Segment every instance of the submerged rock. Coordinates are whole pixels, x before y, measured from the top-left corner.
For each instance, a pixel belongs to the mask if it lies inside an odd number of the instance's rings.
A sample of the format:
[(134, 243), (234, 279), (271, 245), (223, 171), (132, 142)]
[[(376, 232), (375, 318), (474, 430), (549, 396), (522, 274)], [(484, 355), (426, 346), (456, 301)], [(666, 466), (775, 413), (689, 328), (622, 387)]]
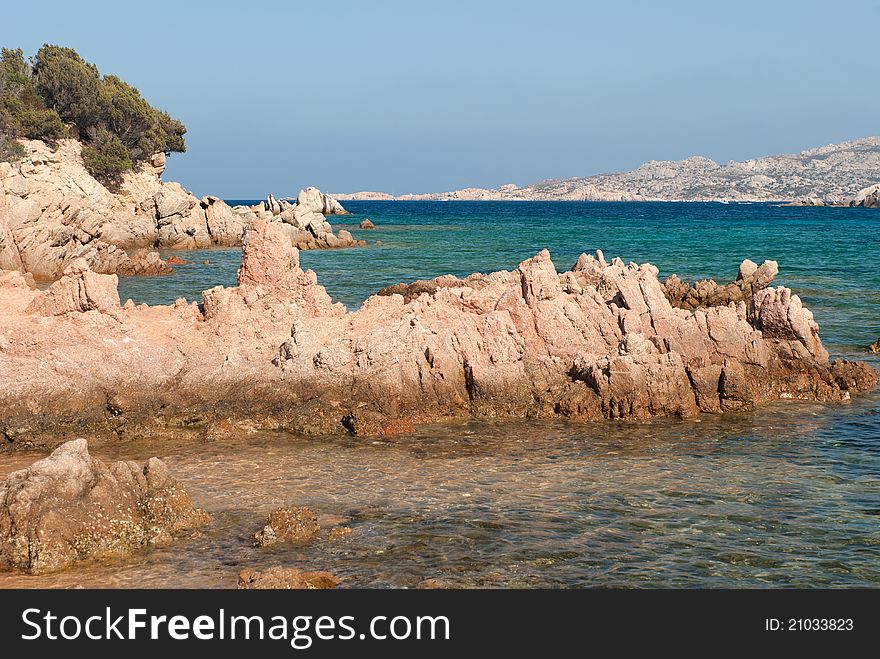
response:
[(280, 543), (309, 540), (320, 532), (317, 515), (307, 507), (287, 507), (272, 510), (263, 529), (254, 535), (254, 541), (257, 546), (265, 547)]
[(192, 530), (208, 521), (207, 513), (194, 507), (188, 494), (169, 474), (166, 465), (157, 458), (150, 459), (143, 467), (132, 462), (105, 463), (89, 455), (86, 439), (69, 441), (57, 449), (48, 457), (23, 470), (10, 474), (0, 486), (0, 566), (25, 569), (35, 573), (60, 569), (82, 560), (127, 555), (147, 546), (166, 544), (175, 536)]
[(62, 429), (86, 427), (97, 434), (204, 432), (200, 428), (217, 421), (244, 421), (249, 426), (319, 434), (347, 432), (365, 436), (410, 432), (415, 424), (451, 418), (646, 418), (750, 409), (767, 401), (785, 399), (839, 401), (875, 385), (878, 375), (862, 362), (830, 361), (811, 313), (787, 288), (764, 288), (776, 272), (776, 263), (743, 263), (738, 281), (726, 286), (696, 284), (681, 295), (658, 281), (656, 268), (583, 253), (571, 271), (559, 273), (546, 250), (523, 262), (514, 270), (402, 284), (371, 297), (354, 313), (333, 302), (312, 271), (304, 270), (280, 223), (258, 219), (246, 234), (238, 287), (205, 290), (201, 303), (166, 306), (128, 305), (120, 311), (108, 287), (99, 297), (89, 291), (115, 282), (84, 271), (71, 274), (55, 293), (40, 293), (20, 284), (0, 288), (0, 325), (6, 342), (0, 351), (0, 436), (11, 446), (52, 442)]
[(329, 589), (336, 588), (341, 582), (340, 578), (325, 571), (316, 571), (304, 572), (294, 568), (272, 567), (264, 570), (245, 569), (240, 572), (238, 578), (238, 589)]
[(337, 527), (331, 528), (328, 534), (328, 538), (332, 541), (337, 541), (349, 536), (353, 532), (352, 528), (344, 526)]
[(115, 273), (119, 275), (126, 276), (166, 275), (174, 272), (172, 265), (179, 264), (180, 258), (173, 256), (166, 261), (162, 259), (158, 252), (144, 249), (140, 249), (133, 252), (129, 257), (128, 261), (122, 263), (116, 267)]

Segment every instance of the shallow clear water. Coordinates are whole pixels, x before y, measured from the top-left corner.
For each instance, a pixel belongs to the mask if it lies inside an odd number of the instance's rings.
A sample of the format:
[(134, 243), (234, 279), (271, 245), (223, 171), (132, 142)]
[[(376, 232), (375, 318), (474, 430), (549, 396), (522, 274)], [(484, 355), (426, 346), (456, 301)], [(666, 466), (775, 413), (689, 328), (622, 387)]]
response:
[[(430, 577), (458, 586), (783, 587), (880, 586), (880, 389), (843, 405), (780, 403), (752, 413), (640, 422), (468, 422), (421, 427), (412, 435), (379, 441), (345, 438), (317, 439), (263, 432), (244, 440), (184, 444), (129, 442), (95, 448), (101, 457), (143, 460), (159, 454), (214, 519), (203, 535), (124, 560), (83, 566), (53, 575), (0, 574), (0, 587), (72, 586), (185, 587), (234, 587), (240, 568), (281, 564), (330, 571), (346, 578), (344, 586), (413, 586)], [(880, 213), (846, 209), (779, 208), (763, 205), (679, 204), (530, 204), (349, 202), (354, 226), (366, 215), (381, 228), (353, 234), (385, 243), (380, 247), (302, 253), (303, 265), (314, 268), (332, 295), (352, 306), (382, 286), (411, 279), (512, 267), (546, 245), (562, 267), (568, 267), (581, 251), (602, 248), (608, 256), (657, 263), (663, 274), (730, 279), (743, 258), (780, 260), (781, 282), (794, 288), (815, 312), (827, 345), (849, 357), (863, 358), (880, 368), (880, 361), (855, 350), (880, 336)], [(211, 264), (182, 266), (174, 277), (121, 280), (121, 293), (138, 301), (166, 302), (220, 283), (233, 284), (239, 256), (235, 249), (181, 255)], [(346, 539), (260, 550), (249, 543), (272, 507), (307, 504), (320, 514), (346, 517), (354, 532)], [(31, 463), (39, 454), (0, 454), (0, 476)]]
[[(412, 587), (425, 578), (439, 578), (457, 586), (502, 587), (643, 587), (880, 586), (880, 394), (874, 392), (847, 405), (783, 404), (748, 415), (707, 416), (698, 421), (664, 420), (641, 423), (593, 423), (551, 422), (446, 424), (421, 428), (413, 436), (377, 441), (338, 438), (319, 440), (265, 433), (246, 440), (182, 445), (130, 443), (96, 450), (101, 456), (143, 459), (158, 452), (189, 488), (196, 502), (214, 515), (203, 536), (111, 564), (87, 566), (41, 577), (0, 574), (0, 586), (234, 587), (240, 568), (283, 564), (331, 571), (345, 578), (344, 586)], [(253, 548), (249, 540), (273, 506), (306, 504), (319, 513), (346, 517), (353, 533), (341, 542), (327, 539), (269, 550)], [(26, 456), (2, 457), (0, 471), (29, 462)]]

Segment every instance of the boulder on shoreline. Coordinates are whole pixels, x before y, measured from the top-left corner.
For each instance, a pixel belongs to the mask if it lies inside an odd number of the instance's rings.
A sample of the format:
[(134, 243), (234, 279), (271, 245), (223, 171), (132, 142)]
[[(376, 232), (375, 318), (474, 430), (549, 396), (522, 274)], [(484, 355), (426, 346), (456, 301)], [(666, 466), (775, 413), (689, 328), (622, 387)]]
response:
[(35, 573), (57, 570), (83, 560), (127, 555), (147, 546), (166, 544), (174, 537), (190, 531), (207, 522), (207, 513), (194, 507), (188, 494), (169, 474), (166, 465), (157, 458), (150, 459), (143, 467), (132, 462), (105, 463), (89, 455), (86, 439), (77, 439), (62, 445), (49, 456), (20, 471), (10, 474), (0, 486), (0, 567), (23, 569)]
[(319, 434), (383, 435), (410, 432), (416, 424), (455, 418), (505, 418), (640, 419), (745, 410), (775, 399), (842, 401), (877, 384), (877, 373), (865, 363), (828, 359), (812, 315), (788, 288), (769, 288), (777, 265), (744, 262), (734, 284), (662, 285), (656, 268), (583, 253), (572, 270), (560, 274), (545, 249), (512, 270), (402, 285), (371, 297), (353, 313), (332, 300), (311, 270), (304, 270), (280, 223), (258, 219), (248, 230), (237, 287), (205, 290), (201, 303), (166, 306), (127, 305), (120, 310), (112, 295), (91, 293), (112, 282), (87, 271), (72, 273), (57, 293), (34, 291), (19, 277), (0, 287), (0, 436), (8, 447), (53, 443), (62, 431), (85, 428), (107, 438), (131, 434), (189, 436), (215, 421), (246, 420), (249, 426)]

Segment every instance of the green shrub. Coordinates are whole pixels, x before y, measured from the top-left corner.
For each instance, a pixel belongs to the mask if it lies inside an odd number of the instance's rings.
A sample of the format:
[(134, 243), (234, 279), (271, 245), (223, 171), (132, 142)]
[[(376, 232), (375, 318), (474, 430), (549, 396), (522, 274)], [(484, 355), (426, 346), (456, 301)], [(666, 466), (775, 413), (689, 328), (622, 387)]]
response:
[(22, 158), (25, 154), (24, 148), (14, 139), (0, 133), (0, 162), (16, 162)]
[(51, 142), (69, 135), (68, 125), (72, 126), (73, 135), (83, 142), (87, 168), (103, 179), (109, 181), (139, 162), (161, 151), (168, 153), (185, 151), (185, 126), (164, 112), (151, 106), (135, 88), (114, 75), (101, 76), (96, 66), (84, 60), (74, 49), (48, 44), (41, 47), (32, 61), (26, 60), (21, 49), (2, 49), (0, 56), (0, 131), (10, 137), (26, 137)]
[(91, 175), (109, 187), (117, 186), (121, 182), (123, 173), (132, 169), (132, 161), (127, 148), (116, 135), (106, 135), (93, 144), (84, 146), (82, 151), (83, 163)]
[(0, 129), (9, 137), (24, 137), (52, 142), (67, 135), (67, 130), (57, 112), (46, 107), (42, 99), (37, 92), (30, 74), (30, 65), (25, 61), (22, 50), (3, 49), (0, 55)]
[(75, 124), (80, 131), (86, 130), (97, 123), (100, 105), (99, 95), (101, 84), (100, 76), (96, 67), (86, 62), (72, 49), (45, 44), (38, 52), (34, 60), (33, 75), (36, 90), (47, 106), (57, 112), (64, 121)]

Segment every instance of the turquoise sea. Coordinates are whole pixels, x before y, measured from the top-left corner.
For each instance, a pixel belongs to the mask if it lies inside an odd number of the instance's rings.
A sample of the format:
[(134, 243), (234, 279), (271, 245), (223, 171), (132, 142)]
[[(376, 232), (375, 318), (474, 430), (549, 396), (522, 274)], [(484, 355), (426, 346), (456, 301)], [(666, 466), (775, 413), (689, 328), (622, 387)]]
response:
[[(345, 228), (369, 242), (367, 248), (311, 251), (301, 253), (302, 266), (316, 270), (319, 281), (335, 299), (353, 309), (383, 286), (450, 273), (458, 275), (512, 268), (546, 246), (560, 270), (569, 269), (581, 252), (602, 249), (608, 259), (618, 256), (627, 261), (656, 264), (662, 278), (674, 273), (687, 280), (712, 277), (720, 281), (732, 280), (742, 259), (777, 259), (781, 271), (776, 283), (791, 287), (817, 315), (825, 342), (843, 349), (866, 345), (880, 336), (880, 213), (873, 209), (780, 207), (772, 204), (559, 202), (429, 202), (349, 201), (344, 204), (354, 214), (329, 218), (336, 228)], [(202, 290), (220, 284), (233, 286), (240, 261), (240, 249), (219, 249), (198, 253), (169, 251), (191, 261), (169, 277), (125, 278), (120, 281), (120, 296), (137, 302), (170, 303), (181, 296), (198, 301)], [(356, 227), (364, 217), (375, 221), (378, 229), (364, 231)], [(228, 200), (233, 204), (257, 201)]]
[[(346, 579), (342, 586), (413, 587), (428, 578), (466, 587), (880, 587), (880, 391), (875, 390), (844, 404), (777, 403), (754, 412), (638, 422), (579, 423), (566, 421), (458, 422), (421, 427), (408, 436), (381, 439), (338, 437), (320, 439), (264, 432), (238, 440), (181, 444), (130, 441), (96, 449), (103, 456), (141, 460), (160, 455), (214, 520), (204, 534), (129, 560), (90, 565), (48, 576), (0, 575), (0, 586), (234, 587), (238, 569), (282, 564), (331, 571)], [(792, 287), (814, 312), (831, 352), (880, 364), (862, 348), (880, 336), (880, 210), (789, 208), (760, 204), (626, 203), (346, 202), (355, 215), (330, 219), (370, 242), (365, 248), (302, 252), (303, 266), (313, 268), (332, 296), (352, 307), (383, 286), (413, 279), (514, 267), (543, 247), (549, 248), (559, 269), (570, 267), (580, 252), (602, 248), (607, 256), (656, 264), (664, 276), (733, 278), (742, 258), (779, 260), (779, 283)], [(234, 285), (239, 249), (179, 254), (192, 262), (170, 277), (121, 279), (120, 293), (139, 302), (168, 303), (181, 296), (196, 300), (204, 287)], [(354, 530), (345, 540), (256, 550), (249, 539), (272, 507), (306, 504), (321, 514), (337, 516)], [(34, 455), (0, 455), (0, 475), (31, 462)], [(375, 232), (355, 228), (365, 216), (377, 223)]]

